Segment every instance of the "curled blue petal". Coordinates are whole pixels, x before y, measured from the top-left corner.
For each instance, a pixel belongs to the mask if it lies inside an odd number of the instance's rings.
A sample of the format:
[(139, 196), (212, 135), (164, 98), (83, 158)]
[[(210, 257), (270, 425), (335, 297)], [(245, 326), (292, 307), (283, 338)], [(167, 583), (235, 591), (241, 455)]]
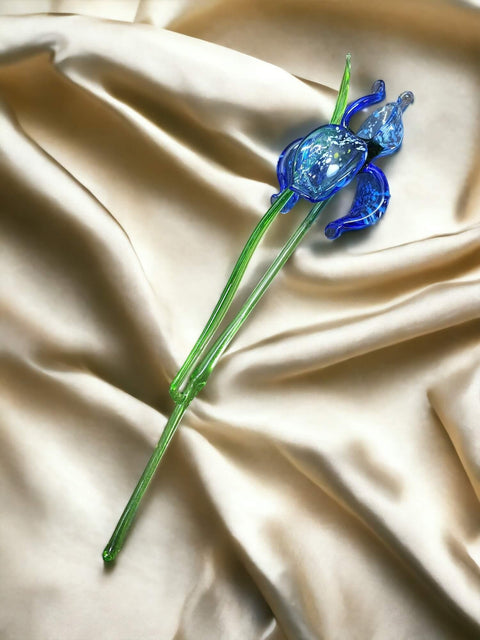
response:
[(385, 90), (385, 85), (384, 81), (379, 79), (380, 80), (375, 81), (371, 89), (371, 94), (364, 96), (349, 104), (346, 109), (341, 122), (341, 126), (348, 127), (351, 119), (357, 112), (384, 100), (386, 95)]
[(328, 239), (336, 239), (346, 231), (357, 230), (376, 224), (386, 211), (390, 197), (389, 185), (383, 172), (376, 166), (371, 164), (366, 166), (358, 176), (358, 184), (353, 204), (347, 215), (328, 224), (325, 229), (325, 234)]

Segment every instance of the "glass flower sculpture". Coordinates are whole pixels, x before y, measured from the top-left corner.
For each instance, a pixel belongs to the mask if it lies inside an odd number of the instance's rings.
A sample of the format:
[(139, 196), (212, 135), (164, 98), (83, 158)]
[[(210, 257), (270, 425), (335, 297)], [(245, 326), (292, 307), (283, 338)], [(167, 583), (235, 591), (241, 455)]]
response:
[[(353, 114), (385, 100), (385, 83), (378, 79), (372, 86), (371, 93), (347, 105), (347, 100), (350, 76), (350, 55), (347, 55), (345, 68), (331, 122), (317, 128), (307, 135), (290, 143), (281, 154), (277, 166), (277, 173), (280, 189), (279, 193), (272, 196), (272, 205), (258, 223), (244, 247), (209, 319), (196, 343), (171, 383), (170, 393), (175, 405), (158, 442), (132, 494), (103, 553), (104, 562), (112, 562), (121, 549), (142, 498), (188, 406), (203, 388), (215, 366), (278, 272), (287, 261), (317, 218), (320, 212), (335, 193), (358, 177), (357, 189), (352, 206), (346, 215), (328, 224), (325, 229), (326, 238), (334, 240), (347, 231), (358, 230), (376, 224), (385, 213), (390, 197), (388, 182), (382, 170), (374, 164), (374, 159), (396, 153), (402, 145), (404, 132), (402, 117), (404, 111), (413, 101), (413, 94), (408, 91), (401, 94), (396, 102), (388, 103), (374, 111), (363, 123), (356, 133), (349, 127)], [(237, 315), (215, 339), (215, 334), (229, 308), (250, 260), (261, 239), (280, 212), (288, 213), (301, 198), (315, 203), (247, 298)]]
[[(363, 228), (375, 224), (385, 212), (390, 196), (388, 183), (384, 174), (372, 161), (376, 158), (395, 153), (401, 147), (404, 132), (402, 114), (413, 101), (413, 94), (409, 91), (402, 93), (395, 103), (389, 103), (378, 109), (366, 119), (356, 134), (349, 128), (350, 120), (356, 112), (385, 99), (385, 84), (381, 79), (372, 85), (372, 93), (355, 101), (348, 106), (339, 124), (330, 124), (317, 128), (305, 137), (294, 141), (287, 146), (280, 156), (277, 167), (277, 173), (281, 192), (288, 187), (294, 193), (281, 211), (287, 213), (301, 197), (313, 202), (326, 200), (349, 183), (358, 175), (358, 187), (352, 207), (347, 215), (327, 225), (325, 232), (328, 239), (336, 239), (346, 231)], [(273, 195), (272, 202), (279, 196)]]

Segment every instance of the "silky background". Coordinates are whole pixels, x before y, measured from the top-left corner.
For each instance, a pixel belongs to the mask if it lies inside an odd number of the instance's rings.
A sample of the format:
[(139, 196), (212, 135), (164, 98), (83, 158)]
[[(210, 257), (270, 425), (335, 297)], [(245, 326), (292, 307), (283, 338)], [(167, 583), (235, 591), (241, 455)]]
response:
[[(0, 634), (2, 640), (458, 640), (480, 639), (480, 104), (479, 100), (480, 4), (474, 1), (194, 0), (4, 0), (0, 5)], [(156, 477), (116, 566), (105, 570), (100, 554), (172, 409), (167, 386), (198, 336), (246, 239), (276, 191), (275, 162), (287, 142), (330, 120), (347, 50), (352, 53), (352, 98), (366, 94), (375, 78), (384, 78), (390, 100), (411, 89), (417, 101), (405, 114), (405, 140), (401, 153), (382, 161), (393, 197), (380, 225), (329, 244), (322, 234), (325, 223), (347, 210), (353, 191), (338, 195), (286, 265), (190, 409)], [(279, 219), (259, 249), (239, 294), (244, 296), (308, 209), (304, 203)]]

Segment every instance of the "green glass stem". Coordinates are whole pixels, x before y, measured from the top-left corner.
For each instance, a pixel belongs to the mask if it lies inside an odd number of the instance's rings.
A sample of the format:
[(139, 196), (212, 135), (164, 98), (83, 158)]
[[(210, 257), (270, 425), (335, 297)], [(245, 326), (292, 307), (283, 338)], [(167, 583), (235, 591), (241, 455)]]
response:
[(170, 395), (177, 404), (185, 400), (185, 394), (179, 389), (192, 369), (227, 312), (253, 254), (259, 243), (281, 210), (292, 196), (292, 190), (285, 189), (278, 197), (258, 223), (250, 236), (241, 253), (211, 315), (201, 334), (184, 363), (179, 370), (172, 382), (170, 388)]
[(146, 466), (124, 510), (110, 539), (103, 552), (103, 558), (105, 562), (112, 562), (120, 551), (131, 526), (140, 503), (151, 481), (180, 422), (190, 403), (206, 384), (207, 380), (218, 361), (271, 283), (275, 276), (295, 250), (327, 202), (327, 201), (315, 204), (306, 217), (287, 242), (280, 253), (267, 270), (242, 307), (238, 314), (219, 337), (202, 361), (195, 369), (189, 379), (181, 402), (176, 405)]
[[(140, 503), (188, 406), (203, 387), (218, 361), (267, 289), (278, 272), (288, 260), (312, 225), (328, 201), (324, 201), (314, 205), (306, 217), (287, 242), (277, 257), (260, 280), (236, 316), (221, 334), (198, 365), (198, 360), (227, 312), (254, 251), (273, 221), (292, 195), (292, 191), (286, 188), (278, 197), (256, 226), (239, 257), (230, 277), (204, 329), (192, 350), (171, 384), (170, 393), (176, 405), (146, 466), (131, 496), (103, 553), (103, 560), (108, 563), (113, 561), (120, 551), (137, 512)], [(346, 104), (350, 74), (350, 54), (347, 54), (344, 72), (331, 123), (339, 123), (344, 112)], [(183, 391), (178, 390), (193, 369)]]
[(188, 399), (193, 399), (205, 385), (214, 367), (265, 292), (276, 275), (284, 265), (298, 246), (316, 219), (319, 213), (327, 204), (328, 200), (314, 205), (308, 214), (286, 243), (277, 257), (260, 280), (236, 316), (221, 334), (200, 364), (195, 368), (186, 387), (185, 394)]
[(186, 402), (181, 404), (177, 404), (166, 424), (159, 440), (136, 486), (121, 516), (113, 533), (102, 554), (105, 562), (112, 562), (118, 554), (122, 547), (127, 534), (131, 526), (139, 505), (168, 446), (189, 404), (190, 403)]

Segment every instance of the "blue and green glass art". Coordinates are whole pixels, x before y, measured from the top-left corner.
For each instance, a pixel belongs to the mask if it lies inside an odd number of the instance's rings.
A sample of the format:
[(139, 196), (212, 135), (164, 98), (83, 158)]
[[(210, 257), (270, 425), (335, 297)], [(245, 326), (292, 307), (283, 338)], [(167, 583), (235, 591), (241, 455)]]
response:
[[(193, 348), (171, 383), (170, 392), (174, 405), (172, 413), (103, 553), (104, 562), (112, 562), (121, 550), (142, 498), (182, 418), (190, 404), (203, 388), (217, 363), (277, 274), (293, 253), (330, 199), (341, 189), (357, 178), (357, 187), (352, 206), (346, 215), (329, 223), (325, 229), (326, 238), (334, 240), (347, 231), (358, 230), (375, 225), (384, 216), (390, 197), (389, 186), (383, 171), (373, 162), (378, 158), (392, 154), (400, 149), (404, 133), (402, 114), (413, 101), (413, 93), (403, 92), (395, 102), (385, 104), (370, 114), (355, 133), (349, 124), (354, 114), (385, 100), (385, 84), (380, 79), (373, 84), (371, 93), (347, 105), (350, 76), (350, 55), (347, 55), (345, 67), (334, 111), (330, 123), (319, 127), (305, 136), (290, 143), (280, 155), (277, 166), (277, 173), (280, 191), (272, 197), (272, 205), (258, 223), (245, 245), (210, 317)], [(291, 236), (254, 288), (233, 320), (217, 335), (220, 325), (232, 302), (244, 274), (257, 246), (280, 212), (288, 213), (301, 197), (315, 204)]]

